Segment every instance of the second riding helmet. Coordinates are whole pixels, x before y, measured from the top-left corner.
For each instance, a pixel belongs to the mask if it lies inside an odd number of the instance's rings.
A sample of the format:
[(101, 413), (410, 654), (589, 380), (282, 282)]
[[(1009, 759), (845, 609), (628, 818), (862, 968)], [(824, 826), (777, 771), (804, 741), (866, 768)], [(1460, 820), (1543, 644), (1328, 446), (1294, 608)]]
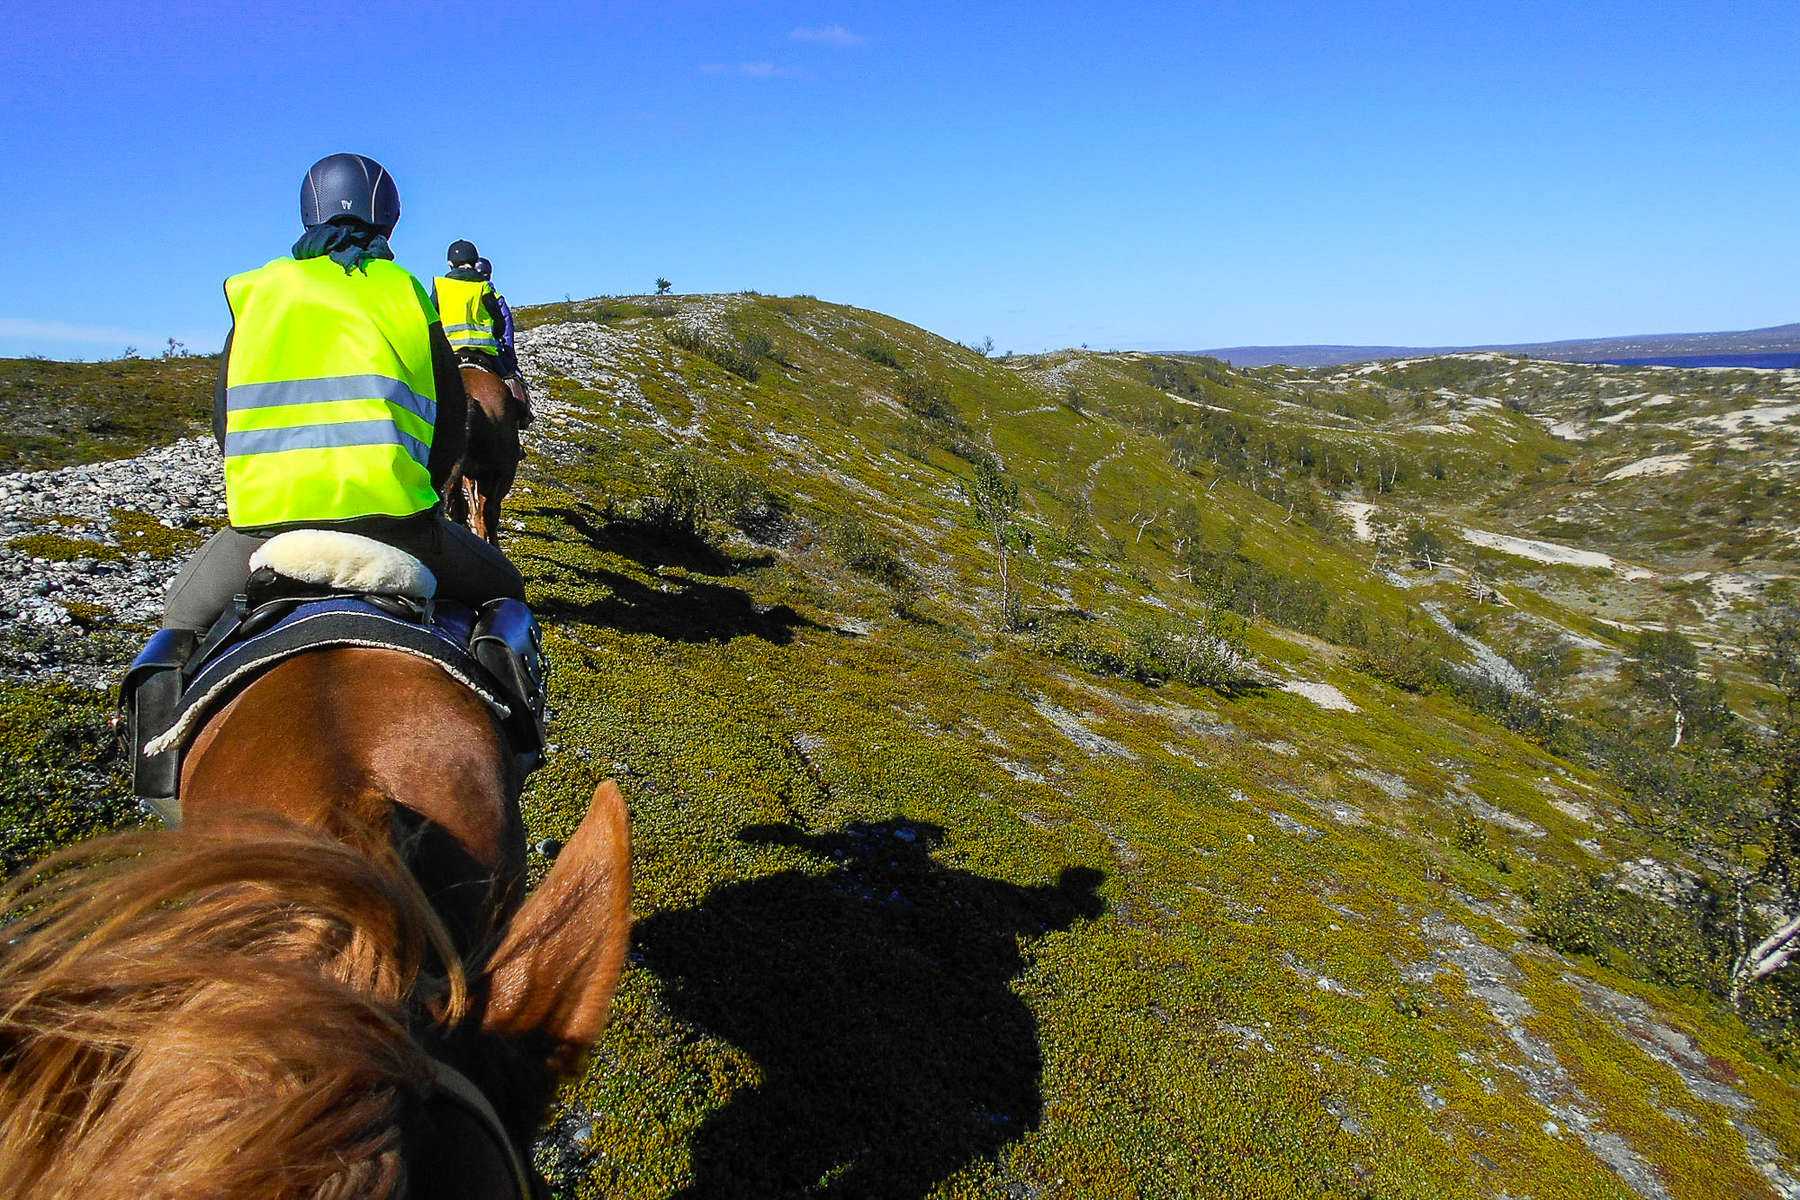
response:
[(467, 267), (472, 266), (477, 262), (478, 254), (476, 246), (469, 241), (460, 239), (450, 244), (447, 251), (447, 258), (450, 265), (454, 267)]
[(391, 233), (400, 216), (400, 199), (392, 177), (381, 164), (363, 154), (339, 153), (322, 158), (309, 169), (301, 187), (301, 216), (303, 224), (309, 227), (339, 218), (352, 218), (379, 229), (384, 235)]
[(491, 280), (492, 270), (491, 262), (486, 257), (479, 257), (475, 260), (474, 267), (476, 272), (482, 280)]

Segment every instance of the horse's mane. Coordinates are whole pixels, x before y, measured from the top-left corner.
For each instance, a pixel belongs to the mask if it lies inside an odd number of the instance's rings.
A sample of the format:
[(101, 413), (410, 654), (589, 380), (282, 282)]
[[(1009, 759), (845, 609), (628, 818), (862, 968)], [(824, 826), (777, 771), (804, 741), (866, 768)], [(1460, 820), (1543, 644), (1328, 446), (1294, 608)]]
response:
[(129, 833), (72, 848), (42, 863), (0, 894), (0, 1097), (0, 1196), (48, 1200), (247, 1196), (317, 1200), (403, 1195), (406, 1181), (401, 1151), (430, 1091), (430, 1063), (409, 1033), (420, 1024), (454, 1025), (465, 1009), (466, 983), (448, 933), (407, 870), (296, 826), (259, 820), (250, 831)]

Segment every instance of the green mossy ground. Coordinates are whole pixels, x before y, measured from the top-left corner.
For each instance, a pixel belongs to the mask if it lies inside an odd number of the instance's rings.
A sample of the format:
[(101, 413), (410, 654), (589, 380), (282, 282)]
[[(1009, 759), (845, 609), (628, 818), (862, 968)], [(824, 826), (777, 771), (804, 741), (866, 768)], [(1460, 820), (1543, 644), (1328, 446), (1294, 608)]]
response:
[[(1296, 522), (1275, 480), (1170, 452), (1203, 434), (1130, 357), (1068, 356), (1077, 404), (1022, 360), (1002, 366), (877, 316), (803, 300), (732, 299), (704, 314), (716, 345), (760, 334), (779, 350), (751, 379), (655, 337), (657, 322), (696, 317), (688, 300), (671, 317), (609, 317), (643, 339), (617, 364), (693, 455), (758, 477), (791, 501), (794, 530), (781, 546), (756, 546), (714, 522), (699, 540), (661, 537), (634, 519), (675, 439), (630, 418), (612, 389), (566, 379), (551, 387), (579, 428), (514, 499), (512, 548), (554, 626), (558, 750), (527, 798), (534, 827), (566, 835), (596, 781), (619, 774), (633, 808), (639, 937), (610, 1031), (557, 1123), (580, 1148), (544, 1159), (572, 1196), (1630, 1196), (1619, 1175), (1567, 1127), (1552, 1134), (1522, 1078), (1534, 1068), (1430, 930), (1454, 920), (1514, 962), (1528, 1022), (1602, 1128), (1623, 1135), (1672, 1196), (1769, 1195), (1727, 1113), (1695, 1096), (1604, 1014), (1580, 1008), (1570, 978), (1643, 993), (1755, 1100), (1755, 1126), (1794, 1153), (1792, 1078), (1731, 1019), (1596, 966), (1558, 959), (1522, 935), (1524, 881), (1573, 865), (1593, 868), (1596, 835), (1614, 855), (1655, 849), (1621, 827), (1597, 831), (1548, 802), (1610, 795), (1604, 782), (1437, 693), (1402, 692), (1356, 670), (1353, 650), (1255, 623), (1248, 643), (1263, 672), (1334, 684), (1359, 710), (1339, 713), (1268, 685), (1233, 694), (1090, 675), (993, 629), (993, 560), (957, 491), (984, 450), (1018, 479), (1037, 551), (1022, 560), (1027, 611), (1112, 622), (1136, 613), (1194, 611), (1203, 594), (1177, 572), (1195, 542), (1246, 555), (1270, 575), (1327, 593), (1327, 627), (1354, 608), (1371, 628), (1401, 624), (1428, 593), (1389, 586), (1342, 527)], [(1415, 434), (1374, 384), (1332, 416), (1372, 449), (1440, 450), (1451, 483), (1421, 472), (1394, 487), (1395, 503), (1441, 513), (1446, 487), (1521, 487), (1565, 447), (1517, 412), (1481, 416), (1479, 437)], [(844, 520), (881, 532), (929, 585), (910, 616), (839, 558)], [(1202, 402), (1275, 423), (1292, 403), (1252, 377), (1188, 368)], [(1489, 616), (1448, 582), (1438, 593), (1471, 626)], [(1471, 815), (1472, 800), (1529, 823), (1532, 835)], [(1071, 741), (1070, 721), (1105, 741)]]
[(78, 840), (136, 823), (141, 819), (123, 770), (121, 751), (110, 723), (112, 711), (108, 696), (61, 685), (17, 686), (0, 686), (0, 849), (0, 865), (9, 873), (20, 865)]
[(32, 359), (0, 359), (0, 420), (7, 432), (0, 440), (0, 471), (35, 470), (127, 457), (182, 436), (199, 434), (207, 428), (218, 367), (218, 356), (196, 356), (165, 359), (124, 358), (91, 365)]
[[(539, 339), (604, 331), (605, 361), (560, 356), (504, 528), (548, 631), (555, 747), (524, 798), (533, 837), (567, 837), (599, 780), (618, 777), (633, 811), (636, 935), (612, 1021), (585, 1075), (567, 1088), (539, 1158), (566, 1196), (589, 1197), (1628, 1197), (1635, 1194), (1597, 1149), (1616, 1134), (1671, 1197), (1775, 1195), (1752, 1165), (1745, 1131), (1800, 1159), (1796, 1073), (1715, 1003), (1539, 946), (1525, 933), (1530, 885), (1665, 850), (1618, 818), (1623, 801), (1605, 780), (1480, 714), (1447, 686), (1393, 687), (1405, 656), (1465, 662), (1468, 652), (1424, 616), (1424, 601), (1507, 650), (1539, 621), (1578, 631), (1610, 652), (1624, 643), (1584, 596), (1625, 597), (1615, 576), (1497, 556), (1508, 608), (1465, 600), (1460, 523), (1530, 537), (1604, 471), (1588, 445), (1551, 437), (1535, 409), (1592, 407), (1617, 376), (1508, 360), (1403, 364), (1353, 376), (1074, 352), (999, 363), (882, 316), (802, 298), (737, 297), (569, 301), (520, 314)], [(123, 819), (90, 696), (15, 688), (0, 709), (18, 855)], [(1089, 671), (1043, 649), (1042, 629), (1198, 621), (1226, 578), (1248, 626), (1249, 682), (1226, 692)], [(995, 558), (961, 491), (990, 454), (1019, 485), (1023, 630), (999, 633)], [(1418, 570), (1387, 545), (1358, 541), (1333, 498), (1375, 502), (1384, 521), (1427, 519), (1454, 545), (1454, 569)], [(1742, 1108), (1700, 1097), (1606, 996), (1638, 1000)], [(1708, 377), (1679, 394), (1693, 412), (1728, 411), (1747, 395)], [(677, 490), (699, 494), (684, 524)]]

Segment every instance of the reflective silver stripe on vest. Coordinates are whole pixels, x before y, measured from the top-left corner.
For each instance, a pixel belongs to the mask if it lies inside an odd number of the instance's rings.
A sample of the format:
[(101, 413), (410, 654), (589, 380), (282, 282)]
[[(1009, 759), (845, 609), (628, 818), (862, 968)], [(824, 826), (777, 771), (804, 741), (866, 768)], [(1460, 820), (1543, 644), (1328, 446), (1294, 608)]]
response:
[(330, 403), (378, 399), (410, 412), (435, 426), (437, 405), (435, 401), (416, 393), (400, 381), (380, 375), (365, 374), (233, 385), (227, 388), (226, 405), (228, 412), (311, 403)]
[(482, 323), (480, 324), (466, 324), (446, 326), (444, 330), (446, 334), (470, 331), (482, 331), (487, 332), (491, 335), (492, 323)]
[(372, 420), (252, 430), (227, 431), (224, 454), (227, 458), (302, 449), (318, 449), (378, 445), (399, 445), (422, 467), (429, 468), (429, 449), (426, 444), (400, 430), (390, 420)]

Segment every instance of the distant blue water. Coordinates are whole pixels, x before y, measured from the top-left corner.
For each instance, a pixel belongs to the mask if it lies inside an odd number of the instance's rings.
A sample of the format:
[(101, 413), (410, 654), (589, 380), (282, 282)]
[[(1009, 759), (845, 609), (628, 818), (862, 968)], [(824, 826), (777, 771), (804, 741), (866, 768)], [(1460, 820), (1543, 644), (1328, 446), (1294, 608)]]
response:
[(1765, 369), (1800, 368), (1800, 353), (1773, 353), (1763, 354), (1675, 355), (1669, 356), (1595, 359), (1591, 361), (1612, 365), (1636, 366), (1713, 367), (1732, 367)]

